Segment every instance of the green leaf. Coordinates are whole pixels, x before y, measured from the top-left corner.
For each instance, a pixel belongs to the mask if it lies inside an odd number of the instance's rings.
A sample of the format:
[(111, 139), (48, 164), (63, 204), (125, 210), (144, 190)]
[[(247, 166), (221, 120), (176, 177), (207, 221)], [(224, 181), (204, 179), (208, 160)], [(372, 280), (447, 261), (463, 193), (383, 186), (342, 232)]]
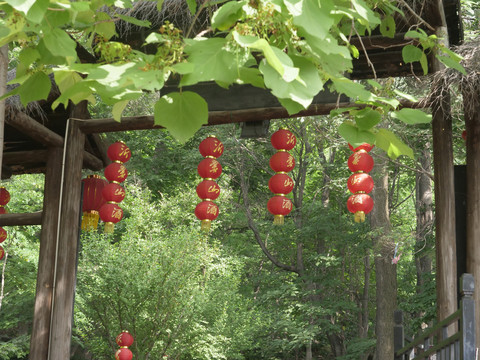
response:
[(368, 130), (372, 128), (376, 125), (382, 121), (382, 115), (378, 112), (369, 107), (364, 108), (364, 109), (353, 112), (355, 121), (357, 125), (360, 130)]
[(426, 75), (428, 72), (428, 62), (427, 57), (424, 52), (422, 55), (420, 59), (420, 64), (421, 64), (424, 75)]
[(146, 20), (142, 20), (129, 16), (118, 14), (116, 16), (126, 22), (142, 27), (150, 27), (151, 25), (150, 21)]
[(22, 12), (25, 14), (27, 14), (31, 7), (35, 5), (36, 0), (6, 0), (6, 4), (7, 3), (17, 10)]
[(427, 41), (428, 40), (428, 36), (422, 29), (418, 29), (418, 31), (416, 30), (411, 30), (406, 32), (404, 36), (404, 38), (414, 38)]
[(382, 149), (386, 152), (388, 156), (394, 160), (401, 155), (405, 155), (413, 159), (414, 157), (413, 150), (400, 140), (395, 134), (388, 130), (384, 129), (379, 129), (376, 135), (376, 146)]
[(162, 11), (162, 7), (163, 7), (164, 0), (157, 0), (157, 9), (160, 13)]
[(102, 36), (107, 40), (114, 36), (116, 34), (115, 25), (113, 21), (109, 15), (107, 13), (103, 12), (97, 12), (96, 15), (96, 22), (94, 30), (97, 34)]
[(369, 25), (377, 25), (382, 24), (380, 20), (370, 8), (363, 0), (352, 0), (351, 2), (356, 11), (356, 12), (359, 16), (365, 20), (366, 20)]
[(355, 148), (363, 143), (375, 144), (375, 135), (369, 131), (360, 130), (360, 129), (350, 122), (344, 122), (339, 126), (338, 131), (341, 136), (349, 143)]
[(195, 69), (195, 65), (191, 63), (181, 62), (183, 63), (179, 63), (172, 65), (172, 69), (177, 73), (184, 75), (186, 74), (193, 73)]
[(257, 68), (249, 68), (243, 67), (239, 69), (239, 78), (237, 82), (241, 84), (250, 84), (256, 87), (263, 88), (265, 88), (264, 81), (264, 80), (261, 73), (260, 72)]
[(36, 0), (34, 4), (29, 10), (26, 17), (30, 21), (34, 23), (41, 23), (41, 22), (44, 18), (46, 12), (49, 5), (49, 0)]
[(186, 2), (191, 14), (193, 15), (195, 14), (197, 9), (197, 5), (196, 0), (186, 0)]
[(380, 26), (380, 33), (384, 36), (391, 38), (393, 38), (395, 34), (396, 30), (396, 25), (393, 16), (389, 15), (382, 19)]
[(374, 101), (374, 96), (370, 91), (366, 90), (364, 86), (358, 83), (344, 77), (342, 78), (332, 78), (333, 87), (338, 93), (342, 93), (353, 99), (357, 99), (363, 101)]
[(24, 48), (20, 53), (18, 59), (20, 63), (26, 67), (28, 67), (32, 64), (38, 59), (41, 57), (39, 53), (36, 49), (29, 47), (28, 48)]
[(418, 100), (417, 98), (411, 95), (396, 89), (394, 89), (393, 92), (397, 95), (406, 99), (412, 102), (417, 102)]
[(219, 8), (213, 15), (211, 23), (212, 28), (222, 30), (222, 31), (227, 30), (234, 25), (237, 21), (241, 19), (243, 12), (242, 7), (248, 2), (244, 1), (229, 1)]
[(115, 121), (120, 122), (122, 113), (129, 101), (130, 100), (123, 100), (125, 101), (121, 101), (114, 104), (112, 110), (112, 114)]
[(402, 48), (402, 57), (405, 63), (409, 63), (417, 61), (420, 61), (421, 58), (423, 54), (424, 54), (422, 50), (415, 46), (410, 44), (407, 45)]
[(352, 111), (353, 110), (358, 110), (358, 107), (346, 107), (344, 108), (340, 108), (331, 110), (330, 112), (330, 116), (336, 116), (343, 113)]
[(446, 66), (454, 69), (465, 75), (466, 75), (466, 72), (464, 68), (459, 62), (452, 58), (448, 56), (436, 55), (436, 58)]
[(64, 31), (56, 27), (46, 34), (43, 39), (44, 45), (53, 56), (58, 56), (66, 58), (75, 59), (76, 57), (76, 44), (74, 40)]
[(301, 104), (290, 99), (286, 98), (279, 98), (278, 100), (280, 103), (287, 111), (290, 115), (299, 113), (301, 111), (305, 109)]
[(391, 117), (398, 119), (407, 124), (424, 124), (432, 122), (432, 116), (429, 114), (427, 114), (421, 110), (417, 109), (404, 108), (400, 110), (389, 113)]
[(172, 136), (182, 143), (184, 143), (204, 124), (208, 123), (208, 106), (205, 100), (199, 95), (193, 92), (187, 91), (180, 93), (170, 93), (164, 96), (155, 104), (154, 111), (154, 124), (163, 126), (169, 131)]
[(329, 0), (324, 0), (320, 1), (314, 0), (285, 0), (284, 2), (288, 10), (293, 16), (293, 23), (305, 32), (320, 39), (326, 38), (329, 34), (330, 30), (334, 24), (334, 19), (330, 14), (333, 8), (333, 3)]
[(159, 43), (163, 43), (165, 41), (164, 37), (161, 34), (153, 32), (149, 34), (145, 40), (145, 44)]
[[(54, 9), (50, 9), (50, 10), (46, 12), (44, 21), (49, 24), (50, 27), (55, 28), (63, 28), (70, 20), (70, 15), (68, 11), (62, 10), (58, 11), (58, 9), (52, 10)], [(92, 19), (89, 20), (92, 21)]]
[(45, 99), (48, 97), (51, 87), (51, 82), (49, 76), (40, 71), (35, 73), (27, 80), (21, 85), (19, 92), (21, 102), (25, 106), (29, 103), (35, 101)]
[(194, 66), (194, 70), (183, 77), (180, 83), (181, 86), (192, 85), (204, 81), (216, 81), (226, 84), (232, 84), (238, 77), (238, 68), (244, 64), (248, 59), (250, 55), (245, 49), (238, 47), (231, 49), (227, 47), (227, 40), (224, 38), (211, 38), (209, 39), (202, 38), (189, 41), (184, 51), (188, 54), (188, 62)]

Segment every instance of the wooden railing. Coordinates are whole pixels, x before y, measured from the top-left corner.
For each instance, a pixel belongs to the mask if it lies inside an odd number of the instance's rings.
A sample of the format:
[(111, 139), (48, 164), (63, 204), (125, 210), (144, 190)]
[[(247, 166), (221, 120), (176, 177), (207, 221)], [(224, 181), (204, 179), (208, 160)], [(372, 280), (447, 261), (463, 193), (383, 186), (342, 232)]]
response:
[[(447, 360), (476, 360), (475, 335), (475, 309), (473, 296), (474, 288), (474, 280), (472, 274), (463, 274), (460, 279), (461, 289), (461, 297), (459, 309), (448, 317), (434, 326), (416, 335), (412, 341), (405, 345), (405, 336), (403, 326), (403, 314), (397, 310), (394, 315), (395, 319), (394, 336), (395, 360), (417, 360), (424, 359)], [(450, 335), (448, 330), (459, 327)]]

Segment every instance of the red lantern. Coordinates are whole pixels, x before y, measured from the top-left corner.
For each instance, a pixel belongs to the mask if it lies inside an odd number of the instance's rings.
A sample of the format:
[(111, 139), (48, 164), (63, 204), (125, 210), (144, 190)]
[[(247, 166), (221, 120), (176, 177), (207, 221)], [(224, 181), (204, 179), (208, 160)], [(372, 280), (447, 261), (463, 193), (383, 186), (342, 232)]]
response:
[(271, 192), (275, 194), (281, 194), (285, 195), (289, 193), (293, 190), (294, 184), (292, 179), (287, 174), (283, 173), (277, 173), (270, 178), (268, 185)]
[(463, 130), (461, 135), (463, 140), (466, 141), (467, 137), (467, 133), (466, 130)]
[(0, 248), (0, 259), (1, 261), (4, 257), (5, 253), (5, 251), (1, 245)]
[(126, 168), (123, 164), (117, 162), (113, 162), (106, 167), (104, 171), (105, 176), (108, 181), (113, 182), (117, 182), (119, 183), (124, 182), (128, 175), (128, 172)]
[(0, 214), (4, 214), (8, 213), (7, 209), (5, 207), (1, 206), (0, 207)]
[(369, 175), (365, 173), (354, 173), (349, 177), (348, 182), (348, 189), (353, 193), (367, 193), (367, 194), (371, 192), (374, 186), (374, 184), (373, 180), (370, 175)]
[(212, 180), (204, 180), (200, 183), (199, 183), (196, 189), (197, 194), (202, 200), (206, 199), (213, 200), (217, 199), (220, 193), (220, 188), (218, 184), (214, 181)]
[(284, 173), (291, 171), (295, 166), (295, 160), (293, 156), (287, 152), (285, 151), (279, 151), (273, 155), (270, 159), (270, 166), (273, 171), (278, 172), (286, 172)]
[(361, 151), (370, 152), (373, 148), (375, 146), (367, 143), (364, 143), (359, 146), (355, 148), (350, 144), (348, 144), (349, 148), (354, 152)]
[(210, 228), (211, 221), (217, 219), (219, 212), (219, 210), (217, 205), (211, 201), (206, 200), (198, 204), (195, 209), (195, 214), (198, 219), (201, 220), (201, 229), (207, 232)]
[(134, 339), (133, 337), (128, 331), (124, 330), (116, 337), (116, 343), (121, 347), (128, 347), (132, 345), (134, 341)]
[(373, 158), (366, 152), (363, 151), (359, 151), (354, 153), (349, 157), (348, 162), (348, 166), (351, 172), (363, 172), (367, 173), (371, 171), (373, 169), (374, 163)]
[(133, 356), (132, 352), (127, 348), (125, 347), (117, 350), (117, 351), (115, 354), (115, 359), (118, 360), (132, 360)]
[(102, 196), (102, 190), (108, 183), (106, 180), (97, 175), (90, 175), (86, 178), (82, 179), (83, 187), (83, 196), (82, 209), (83, 215), (81, 229), (89, 231), (94, 230), (98, 227), (99, 213), (99, 209), (105, 202)]
[(296, 137), (288, 129), (282, 128), (272, 134), (271, 139), (271, 143), (274, 148), (278, 150), (284, 150), (288, 151), (292, 149), (296, 144)]
[(4, 187), (0, 187), (0, 206), (6, 206), (10, 200), (10, 194), (6, 188)]
[(118, 203), (122, 201), (125, 197), (125, 191), (123, 187), (117, 183), (113, 182), (105, 186), (102, 191), (102, 195), (105, 200), (105, 201)]
[(7, 236), (7, 232), (4, 228), (0, 227), (0, 243), (2, 243), (6, 240)]
[(369, 213), (373, 208), (374, 204), (372, 199), (369, 195), (365, 194), (352, 194), (349, 198), (347, 202), (347, 207), (349, 211), (355, 214), (355, 222), (363, 222), (365, 219), (365, 215)]
[(216, 158), (220, 157), (223, 153), (224, 150), (223, 143), (219, 140), (213, 135), (210, 135), (199, 144), (199, 150), (202, 156), (205, 157), (209, 157)]
[(114, 162), (126, 163), (131, 157), (131, 153), (130, 149), (126, 146), (126, 144), (120, 141), (118, 141), (109, 146), (109, 147), (107, 151), (107, 157)]
[(198, 173), (202, 178), (211, 179), (216, 179), (221, 175), (222, 171), (222, 167), (220, 163), (215, 159), (211, 158), (206, 158), (201, 161), (197, 167)]
[(291, 211), (293, 206), (291, 200), (284, 196), (280, 195), (276, 195), (269, 200), (267, 204), (267, 207), (270, 213), (274, 215), (274, 219), (273, 223), (276, 225), (280, 225), (284, 223), (284, 216), (288, 215)]
[(122, 219), (123, 215), (123, 210), (116, 204), (112, 202), (108, 202), (103, 205), (100, 209), (99, 213), (100, 217), (105, 223), (105, 227), (104, 229), (105, 233), (113, 233), (114, 225)]

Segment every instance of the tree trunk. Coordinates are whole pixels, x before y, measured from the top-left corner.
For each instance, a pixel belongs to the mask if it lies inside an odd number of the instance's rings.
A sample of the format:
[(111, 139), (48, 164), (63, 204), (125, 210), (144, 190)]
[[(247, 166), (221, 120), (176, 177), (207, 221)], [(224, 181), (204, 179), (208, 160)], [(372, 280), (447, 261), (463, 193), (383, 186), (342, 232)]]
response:
[(371, 217), (371, 225), (377, 236), (373, 238), (373, 243), (375, 258), (374, 262), (376, 271), (376, 333), (377, 339), (376, 360), (394, 359), (393, 329), (394, 325), (393, 315), (397, 305), (397, 292), (396, 265), (392, 264), (392, 258), (395, 245), (393, 240), (390, 235), (391, 230), (391, 226), (389, 218), (388, 199), (388, 174), (387, 169), (388, 159), (377, 157), (375, 166), (372, 173), (375, 183), (375, 188), (373, 192), (374, 207)]

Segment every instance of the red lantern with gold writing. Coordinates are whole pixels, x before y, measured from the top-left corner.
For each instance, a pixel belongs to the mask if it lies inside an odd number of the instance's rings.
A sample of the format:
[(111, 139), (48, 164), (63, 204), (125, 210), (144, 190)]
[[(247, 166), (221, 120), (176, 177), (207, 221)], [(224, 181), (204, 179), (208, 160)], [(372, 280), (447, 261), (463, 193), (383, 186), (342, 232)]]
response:
[(107, 151), (107, 157), (114, 162), (124, 163), (129, 161), (131, 157), (131, 152), (124, 142), (120, 141), (118, 141), (109, 146), (109, 147)]
[(0, 227), (0, 243), (2, 243), (6, 240), (7, 236), (7, 231), (2, 227)]
[(125, 197), (125, 190), (120, 184), (113, 182), (104, 187), (102, 191), (102, 195), (105, 200), (105, 201), (110, 202), (120, 203)]
[(111, 182), (115, 182), (119, 183), (124, 182), (128, 175), (128, 172), (126, 168), (123, 164), (116, 162), (114, 162), (110, 164), (105, 168), (104, 173), (106, 179)]
[(0, 186), (0, 206), (6, 206), (10, 200), (10, 194), (6, 188), (2, 186), (1, 188)]
[(296, 139), (295, 135), (285, 128), (281, 128), (273, 134), (272, 133), (271, 139), (271, 143), (274, 148), (278, 150), (283, 150), (288, 151), (292, 149), (293, 149), (296, 144)]
[(114, 224), (118, 223), (122, 219), (123, 215), (123, 211), (116, 203), (108, 202), (102, 206), (99, 213), (100, 217), (105, 223), (105, 233), (113, 233)]
[(286, 197), (282, 195), (273, 196), (268, 202), (267, 205), (268, 210), (274, 217), (274, 224), (279, 225), (284, 224), (284, 217), (290, 213), (292, 209), (292, 201)]
[(373, 159), (367, 152), (363, 151), (357, 151), (359, 152), (355, 152), (351, 155), (350, 156), (348, 160), (348, 166), (351, 172), (363, 172), (367, 173), (371, 171), (373, 169), (374, 163)]
[(197, 194), (200, 199), (204, 200), (206, 199), (213, 200), (217, 199), (220, 194), (220, 188), (219, 186), (215, 181), (206, 179), (199, 183), (196, 189)]
[(83, 214), (81, 226), (82, 230), (91, 231), (97, 229), (99, 217), (99, 212), (100, 208), (105, 202), (102, 196), (102, 189), (108, 184), (107, 180), (103, 179), (98, 175), (90, 175), (86, 178), (82, 179), (83, 187), (83, 193), (82, 210)]
[(221, 175), (222, 171), (222, 167), (220, 163), (215, 159), (211, 158), (206, 158), (200, 162), (197, 168), (198, 172), (199, 175), (203, 178), (212, 179), (216, 179)]
[(0, 260), (1, 260), (3, 259), (5, 255), (5, 251), (3, 247), (1, 245), (0, 247)]
[(199, 150), (202, 156), (206, 158), (207, 157), (217, 158), (221, 156), (222, 155), (224, 150), (223, 143), (219, 140), (214, 135), (210, 135), (200, 143), (199, 148)]
[(278, 172), (290, 172), (295, 166), (295, 160), (293, 156), (287, 152), (285, 151), (277, 151), (270, 159), (270, 166), (273, 171)]
[(118, 349), (116, 353), (115, 354), (115, 359), (118, 360), (132, 360), (133, 356), (132, 351), (125, 347), (122, 348)]
[(195, 215), (201, 222), (201, 230), (208, 231), (210, 227), (211, 221), (216, 219), (218, 217), (219, 211), (218, 207), (215, 203), (211, 201), (206, 200), (201, 202), (196, 206), (195, 211)]
[(133, 336), (126, 330), (123, 330), (116, 338), (116, 343), (121, 347), (129, 347), (133, 344), (134, 340)]
[(350, 144), (348, 144), (349, 148), (354, 152), (361, 151), (370, 152), (373, 148), (375, 146), (367, 143), (364, 143), (355, 148)]
[(360, 193), (361, 194), (354, 194), (349, 197), (347, 203), (347, 209), (355, 215), (355, 222), (363, 222), (365, 219), (365, 215), (371, 212), (373, 208), (374, 204), (372, 199), (369, 195)]
[(347, 184), (349, 189), (353, 194), (358, 193), (365, 193), (367, 194), (371, 192), (374, 186), (373, 180), (371, 176), (365, 173), (353, 173), (349, 178)]
[(275, 194), (281, 194), (285, 195), (289, 193), (293, 190), (294, 184), (292, 179), (287, 174), (283, 173), (277, 173), (270, 178), (268, 185), (271, 192)]

